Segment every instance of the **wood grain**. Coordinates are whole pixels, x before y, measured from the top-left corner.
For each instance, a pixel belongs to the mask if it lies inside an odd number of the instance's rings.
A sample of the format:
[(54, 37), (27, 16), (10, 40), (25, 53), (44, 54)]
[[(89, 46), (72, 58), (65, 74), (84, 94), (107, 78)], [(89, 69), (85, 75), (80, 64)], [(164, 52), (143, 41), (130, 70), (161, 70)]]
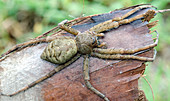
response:
[[(93, 86), (103, 93), (112, 101), (119, 101), (130, 100), (138, 99), (139, 96), (138, 91), (138, 80), (144, 71), (145, 70), (145, 66), (144, 62), (140, 61), (132, 60), (106, 60), (90, 57), (90, 70), (91, 82)], [(93, 101), (104, 101), (102, 99), (87, 89), (84, 83), (82, 69), (83, 63), (83, 59), (82, 57), (65, 69), (55, 74), (55, 75), (31, 88), (26, 91), (11, 97), (1, 96), (0, 99), (2, 101)], [(10, 52), (1, 58), (0, 63), (0, 89), (2, 93), (8, 94), (12, 93), (22, 88), (46, 74), (58, 65), (48, 62), (39, 58), (44, 49), (47, 45), (47, 43), (40, 43), (33, 46), (29, 46), (13, 52)], [(107, 43), (107, 48), (119, 48), (132, 49), (144, 46), (153, 43), (152, 35), (149, 34), (149, 30), (147, 26), (148, 22), (142, 22), (141, 20), (137, 20), (132, 23), (120, 26), (119, 28), (110, 30), (105, 32), (105, 37), (99, 40)], [(97, 24), (115, 17), (121, 16), (131, 10), (134, 7), (126, 9), (118, 10), (109, 13), (97, 15), (90, 16), (73, 20), (68, 23), (74, 24), (73, 28), (81, 31), (82, 32), (88, 29)], [(140, 56), (153, 57), (153, 50), (140, 54)], [(58, 31), (50, 36), (65, 35), (71, 35), (63, 31)], [(139, 11), (131, 16), (132, 17), (145, 12), (150, 8)]]

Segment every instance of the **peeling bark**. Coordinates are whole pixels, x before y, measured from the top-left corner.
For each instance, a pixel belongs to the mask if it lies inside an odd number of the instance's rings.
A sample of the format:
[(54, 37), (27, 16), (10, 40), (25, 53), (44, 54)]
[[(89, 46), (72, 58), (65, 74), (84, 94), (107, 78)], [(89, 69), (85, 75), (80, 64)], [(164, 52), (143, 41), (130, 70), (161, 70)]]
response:
[[(107, 96), (111, 101), (116, 100), (114, 101), (134, 100), (139, 98), (138, 89), (138, 80), (143, 73), (145, 69), (145, 65), (143, 61), (131, 60), (105, 60), (97, 58), (90, 57), (90, 73), (91, 81), (92, 85)], [(103, 99), (94, 94), (86, 88), (83, 78), (82, 68), (83, 64), (83, 59), (82, 57), (63, 70), (57, 73), (50, 78), (23, 92), (11, 97), (1, 96), (0, 99), (2, 101), (65, 101), (102, 101)], [(34, 81), (48, 73), (48, 72), (59, 65), (53, 64), (44, 60), (40, 59), (40, 56), (47, 44), (46, 42), (41, 42), (43, 43), (39, 43), (16, 49), (10, 50), (3, 55), (0, 60), (0, 88), (1, 92), (6, 94), (10, 94), (21, 89), (30, 83)], [(100, 40), (107, 43), (107, 48), (118, 48), (133, 49), (144, 46), (150, 44), (154, 42), (147, 26), (149, 22), (142, 22), (141, 20), (137, 20), (129, 24), (123, 25), (122, 24), (119, 28), (110, 30), (105, 32), (105, 37)], [(109, 13), (96, 15), (80, 18), (78, 18), (68, 22), (69, 25), (78, 30), (82, 32), (87, 30), (93, 26), (97, 25), (97, 24), (116, 17), (121, 16), (129, 11), (135, 7), (134, 7), (113, 11)], [(50, 37), (55, 37), (59, 35), (71, 35), (60, 30), (53, 33)], [(153, 50), (140, 54), (140, 56), (153, 57)], [(42, 38), (44, 41), (49, 37), (45, 37), (50, 33), (47, 32), (31, 41)], [(151, 8), (141, 10), (134, 14), (129, 17), (132, 17), (144, 13), (149, 9), (153, 9)]]

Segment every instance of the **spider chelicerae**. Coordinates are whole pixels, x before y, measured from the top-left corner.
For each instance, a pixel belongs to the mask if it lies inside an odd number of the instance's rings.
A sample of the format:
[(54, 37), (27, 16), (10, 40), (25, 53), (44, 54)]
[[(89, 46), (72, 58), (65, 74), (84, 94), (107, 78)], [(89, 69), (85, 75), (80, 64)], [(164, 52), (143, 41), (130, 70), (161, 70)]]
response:
[[(89, 69), (89, 58), (90, 56), (95, 57), (106, 59), (133, 59), (143, 61), (153, 61), (155, 56), (152, 58), (136, 56), (137, 54), (135, 53), (140, 53), (145, 52), (145, 50), (151, 49), (155, 47), (157, 45), (158, 41), (158, 34), (157, 32), (157, 37), (155, 42), (152, 44), (140, 48), (132, 49), (134, 50), (126, 49), (112, 49), (102, 48), (106, 46), (107, 45), (103, 42), (101, 43), (98, 38), (104, 36), (104, 34), (100, 32), (106, 31), (110, 29), (119, 27), (120, 25), (129, 23), (142, 18), (147, 21), (154, 17), (155, 11), (153, 10), (148, 10), (146, 13), (132, 17), (134, 18), (124, 19), (131, 15), (137, 11), (141, 9), (153, 7), (150, 5), (142, 5), (144, 6), (139, 6), (130, 11), (121, 17), (117, 17), (99, 24), (82, 33), (77, 30), (74, 29), (63, 24), (66, 22), (63, 22), (58, 25), (60, 29), (64, 30), (76, 36), (76, 37), (63, 36), (59, 36), (54, 39), (53, 38), (48, 40), (50, 42), (41, 55), (41, 58), (50, 62), (57, 64), (59, 64), (60, 65), (43, 77), (33, 82), (27, 86), (20, 90), (12, 94), (5, 94), (1, 93), (1, 95), (8, 96), (13, 96), (34, 86), (38, 83), (50, 77), (75, 61), (80, 57), (83, 55), (84, 56), (84, 60), (83, 69), (85, 83), (88, 89), (90, 90), (102, 98), (106, 101), (110, 100), (103, 94), (92, 86), (90, 82)], [(43, 40), (36, 40), (35, 43), (41, 42)], [(129, 54), (133, 54), (134, 55), (129, 55)]]

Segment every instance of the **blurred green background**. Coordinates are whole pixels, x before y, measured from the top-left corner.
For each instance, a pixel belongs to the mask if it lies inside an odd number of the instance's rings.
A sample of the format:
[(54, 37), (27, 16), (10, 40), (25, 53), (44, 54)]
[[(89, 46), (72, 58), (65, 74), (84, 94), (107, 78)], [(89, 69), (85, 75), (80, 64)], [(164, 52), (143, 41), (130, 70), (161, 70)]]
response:
[[(16, 44), (24, 42), (39, 35), (47, 31), (56, 26), (61, 21), (66, 19), (71, 20), (78, 17), (82, 16), (86, 16), (95, 14), (106, 13), (113, 10), (118, 8), (130, 6), (143, 3), (147, 3), (151, 4), (155, 6), (159, 9), (170, 9), (170, 0), (83, 0), (28, 0), (0, 0), (0, 55), (6, 51)], [(170, 95), (169, 97), (170, 89), (170, 33), (170, 11), (165, 13), (161, 13), (157, 14), (155, 18), (151, 21), (159, 20), (158, 25), (151, 30), (156, 29), (160, 33), (159, 44), (156, 48), (158, 52), (156, 60), (148, 65), (145, 72), (146, 77), (151, 84), (154, 92), (155, 100), (158, 101), (170, 101)], [(143, 78), (141, 78), (139, 83), (140, 89), (144, 90), (147, 97), (149, 101), (153, 101), (151, 90), (149, 86)]]

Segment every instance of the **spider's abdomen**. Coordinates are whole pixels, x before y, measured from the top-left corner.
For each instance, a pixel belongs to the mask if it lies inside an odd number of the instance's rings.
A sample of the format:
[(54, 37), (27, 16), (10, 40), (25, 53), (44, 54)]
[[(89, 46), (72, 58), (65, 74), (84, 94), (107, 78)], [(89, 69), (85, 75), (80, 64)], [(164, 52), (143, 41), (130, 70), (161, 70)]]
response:
[(54, 40), (50, 43), (48, 45), (45, 49), (43, 53), (41, 54), (41, 58), (50, 62), (58, 64), (62, 64), (66, 62), (72, 58), (77, 52), (77, 48), (75, 40), (70, 38), (65, 37), (61, 37), (59, 38), (58, 38)]

